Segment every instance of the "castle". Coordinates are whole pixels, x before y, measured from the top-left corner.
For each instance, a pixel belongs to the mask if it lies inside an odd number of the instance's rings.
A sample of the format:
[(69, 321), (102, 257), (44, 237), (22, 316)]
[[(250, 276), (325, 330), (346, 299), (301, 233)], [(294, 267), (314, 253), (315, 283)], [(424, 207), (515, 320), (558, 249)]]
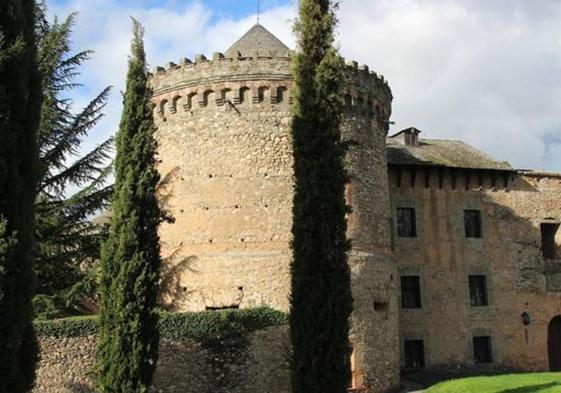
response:
[[(342, 138), (352, 142), (347, 161), (350, 178), (345, 197), (354, 210), (348, 215), (354, 306), (351, 330), (353, 386), (375, 392), (388, 391), (399, 384), (400, 369), (413, 369), (455, 364), (489, 367), (496, 365), (533, 370), (561, 369), (561, 234), (557, 233), (561, 220), (561, 174), (514, 170), (509, 164), (495, 160), (459, 141), (421, 139), (415, 127), (388, 137), (392, 93), (384, 78), (355, 62), (346, 63)], [(290, 122), (293, 85), (290, 49), (258, 23), (223, 53), (215, 53), (210, 60), (201, 55), (157, 68), (151, 76), (158, 145), (158, 166), (163, 181), (158, 195), (163, 206), (175, 219), (161, 227), (162, 253), (165, 261), (163, 302), (173, 310), (192, 311), (268, 306), (288, 312), (292, 196), (293, 190)]]

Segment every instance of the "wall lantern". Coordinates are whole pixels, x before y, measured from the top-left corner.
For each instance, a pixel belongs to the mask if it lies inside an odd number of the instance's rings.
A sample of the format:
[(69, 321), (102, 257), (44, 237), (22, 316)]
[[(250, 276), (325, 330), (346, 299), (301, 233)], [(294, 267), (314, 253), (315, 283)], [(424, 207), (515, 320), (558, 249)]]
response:
[(526, 326), (528, 326), (531, 322), (531, 316), (527, 312), (523, 312), (521, 315), (521, 319), (523, 324)]

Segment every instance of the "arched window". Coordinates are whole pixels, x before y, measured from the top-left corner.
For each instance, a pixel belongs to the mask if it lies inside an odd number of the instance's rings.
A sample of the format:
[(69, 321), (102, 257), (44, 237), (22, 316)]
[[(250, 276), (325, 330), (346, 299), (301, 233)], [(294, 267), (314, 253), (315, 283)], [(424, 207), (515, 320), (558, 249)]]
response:
[(269, 87), (265, 86), (262, 86), (258, 88), (258, 102), (265, 102), (268, 97), (269, 99), (270, 91)]
[(242, 104), (243, 103), (248, 101), (250, 88), (246, 86), (242, 86), (239, 90), (239, 98), (238, 103)]
[(209, 103), (215, 100), (215, 92), (212, 90), (206, 90), (203, 94), (202, 101), (200, 101), (200, 103), (201, 107), (205, 107), (209, 105)]
[(165, 99), (161, 101), (159, 105), (159, 115), (162, 117), (166, 116), (165, 115), (166, 108), (168, 101), (169, 100)]
[(171, 107), (170, 109), (171, 113), (175, 114), (177, 111), (178, 104), (181, 98), (183, 98), (179, 95), (177, 95), (173, 98)]
[(191, 109), (193, 106), (193, 100), (197, 95), (197, 93), (195, 92), (190, 92), (187, 96), (185, 101), (183, 105), (185, 111), (191, 110)]
[(284, 101), (285, 101), (287, 94), (287, 88), (283, 86), (279, 86), (277, 89), (276, 96), (276, 101), (277, 103), (281, 103)]

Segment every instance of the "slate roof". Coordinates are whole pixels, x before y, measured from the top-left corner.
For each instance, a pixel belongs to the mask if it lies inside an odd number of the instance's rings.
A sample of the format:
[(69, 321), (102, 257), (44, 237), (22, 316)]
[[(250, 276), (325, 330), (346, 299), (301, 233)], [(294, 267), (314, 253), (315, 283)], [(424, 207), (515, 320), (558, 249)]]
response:
[(407, 146), (390, 137), (387, 140), (387, 156), (389, 164), (398, 165), (431, 166), (470, 169), (499, 170), (508, 171), (512, 171), (513, 169), (508, 162), (496, 160), (484, 153), (460, 141), (450, 140), (426, 139), (419, 139), (419, 146)]
[(287, 56), (290, 49), (280, 40), (260, 24), (256, 24), (249, 30), (225, 52), (225, 56), (233, 58), (242, 57), (255, 57), (259, 56), (268, 57), (283, 57)]

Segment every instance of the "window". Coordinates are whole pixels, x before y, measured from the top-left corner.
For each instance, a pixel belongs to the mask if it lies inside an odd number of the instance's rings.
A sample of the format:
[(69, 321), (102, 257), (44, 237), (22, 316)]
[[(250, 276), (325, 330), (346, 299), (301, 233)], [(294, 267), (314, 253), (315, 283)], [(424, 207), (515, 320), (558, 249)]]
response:
[(468, 238), (482, 238), (481, 223), (481, 214), (479, 210), (464, 210), (464, 216), (465, 236)]
[(416, 224), (416, 216), (414, 208), (397, 208), (397, 231), (399, 237), (417, 237)]
[(486, 277), (485, 275), (469, 275), (469, 282), (470, 300), (471, 306), (477, 307), (480, 306), (487, 306), (488, 304), (487, 288)]
[(405, 340), (404, 343), (405, 367), (410, 369), (413, 368), (421, 368), (425, 367), (424, 350), (424, 344), (423, 340)]
[(421, 308), (422, 304), (421, 303), (420, 280), (420, 276), (401, 276), (401, 292), (402, 308), (406, 309), (417, 308)]
[(541, 227), (542, 247), (543, 257), (549, 260), (557, 259), (557, 256), (555, 240), (555, 236), (559, 227), (559, 224), (553, 223), (542, 223)]
[(492, 363), (492, 358), (491, 339), (489, 336), (478, 336), (473, 338), (474, 362), (478, 364)]

